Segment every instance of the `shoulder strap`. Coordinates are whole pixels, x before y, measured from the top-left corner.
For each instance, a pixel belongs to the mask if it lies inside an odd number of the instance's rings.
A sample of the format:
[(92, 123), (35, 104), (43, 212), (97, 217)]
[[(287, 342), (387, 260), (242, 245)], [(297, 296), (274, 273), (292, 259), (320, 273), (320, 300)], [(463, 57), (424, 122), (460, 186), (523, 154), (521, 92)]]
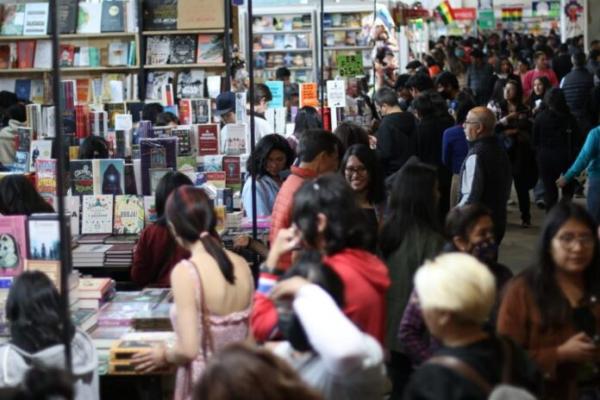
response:
[(428, 360), (427, 363), (442, 366), (455, 372), (464, 378), (478, 386), (485, 394), (488, 397), (493, 388), (476, 370), (466, 363), (456, 357), (450, 356), (435, 356)]
[(209, 318), (209, 312), (207, 307), (200, 273), (195, 263), (190, 259), (186, 260), (195, 272), (197, 280), (197, 299), (199, 303), (201, 314), (202, 334), (201, 341), (202, 353), (206, 361), (209, 349), (212, 353), (214, 349), (213, 339), (211, 329)]

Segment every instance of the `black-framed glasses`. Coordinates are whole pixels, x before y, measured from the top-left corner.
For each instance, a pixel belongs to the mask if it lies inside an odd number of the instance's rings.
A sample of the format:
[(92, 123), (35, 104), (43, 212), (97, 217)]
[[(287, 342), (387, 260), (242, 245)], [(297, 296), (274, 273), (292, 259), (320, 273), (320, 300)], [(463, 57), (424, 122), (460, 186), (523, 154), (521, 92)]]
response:
[(354, 174), (361, 175), (365, 175), (367, 171), (366, 167), (362, 166), (357, 166), (355, 167), (346, 167), (344, 170), (346, 175), (351, 176)]

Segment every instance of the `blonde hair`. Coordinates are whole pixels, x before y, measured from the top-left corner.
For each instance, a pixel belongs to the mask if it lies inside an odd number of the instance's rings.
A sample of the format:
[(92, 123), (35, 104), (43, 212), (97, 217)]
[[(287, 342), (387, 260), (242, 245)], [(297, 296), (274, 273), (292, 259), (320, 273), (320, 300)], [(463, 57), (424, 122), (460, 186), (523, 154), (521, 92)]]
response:
[(480, 323), (486, 322), (496, 299), (496, 288), (495, 279), (486, 266), (470, 255), (462, 253), (449, 253), (440, 256), (432, 261), (428, 261), (417, 271), (414, 281), (419, 300), (423, 309), (436, 309), (452, 312), (464, 320)]

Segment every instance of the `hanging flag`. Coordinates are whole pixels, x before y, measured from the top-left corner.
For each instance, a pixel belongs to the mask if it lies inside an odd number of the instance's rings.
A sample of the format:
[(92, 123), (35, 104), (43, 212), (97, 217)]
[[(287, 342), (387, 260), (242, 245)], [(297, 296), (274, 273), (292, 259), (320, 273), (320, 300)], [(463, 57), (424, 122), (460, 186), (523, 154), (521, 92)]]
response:
[(502, 8), (502, 21), (508, 22), (513, 21), (520, 21), (522, 20), (523, 12), (521, 7), (512, 7), (510, 8)]
[(440, 3), (440, 4), (436, 9), (443, 21), (446, 25), (454, 21), (455, 19), (454, 15), (453, 10), (448, 1), (449, 0), (445, 0)]

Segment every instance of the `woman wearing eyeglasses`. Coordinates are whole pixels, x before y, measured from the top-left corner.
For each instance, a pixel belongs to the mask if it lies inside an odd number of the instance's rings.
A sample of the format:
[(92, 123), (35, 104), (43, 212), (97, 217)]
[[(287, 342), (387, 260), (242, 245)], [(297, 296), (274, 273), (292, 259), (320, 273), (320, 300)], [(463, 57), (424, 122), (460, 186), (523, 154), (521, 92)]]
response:
[(599, 370), (600, 354), (600, 261), (598, 242), (595, 235), (596, 225), (591, 216), (579, 205), (562, 201), (549, 213), (544, 225), (534, 266), (510, 283), (505, 293), (498, 316), (497, 327), (499, 333), (509, 336), (527, 350), (542, 371), (546, 382), (544, 399), (595, 399), (600, 390)]
[[(357, 198), (360, 207), (366, 215), (368, 226), (373, 233), (375, 238), (382, 218), (384, 210), (384, 199), (385, 195), (384, 180), (381, 165), (374, 150), (363, 144), (358, 144), (348, 147), (341, 164), (341, 171)], [(371, 248), (375, 249), (375, 242)]]

